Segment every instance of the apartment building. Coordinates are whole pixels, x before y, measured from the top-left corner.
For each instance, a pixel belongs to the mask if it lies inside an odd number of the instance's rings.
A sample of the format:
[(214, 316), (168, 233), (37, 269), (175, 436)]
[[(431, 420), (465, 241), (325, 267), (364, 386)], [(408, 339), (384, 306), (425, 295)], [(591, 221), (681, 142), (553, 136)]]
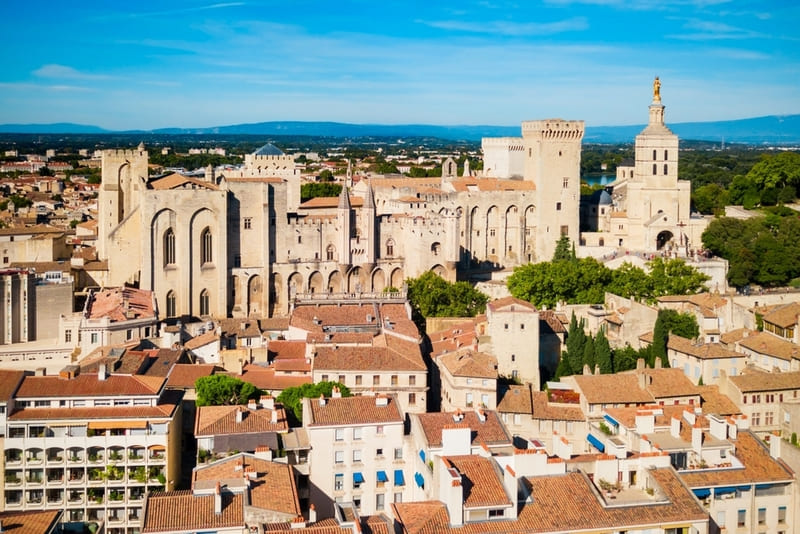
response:
[(146, 492), (173, 489), (180, 474), (181, 442), (181, 393), (164, 390), (167, 378), (136, 375), (109, 374), (103, 364), (96, 374), (80, 374), (78, 366), (65, 369), (59, 376), (25, 376), (13, 398), (13, 406), (8, 413), (3, 462), (3, 504), (6, 511), (59, 510), (63, 512), (63, 521), (104, 523), (107, 534), (133, 534), (140, 531)]
[(667, 355), (671, 368), (682, 369), (687, 377), (695, 383), (712, 384), (718, 384), (722, 371), (731, 377), (740, 374), (747, 364), (747, 358), (745, 354), (731, 350), (721, 343), (717, 342), (705, 342), (701, 340), (694, 341), (672, 334), (670, 334), (667, 345)]
[(310, 500), (321, 517), (333, 517), (334, 503), (351, 502), (361, 514), (390, 513), (390, 503), (408, 500), (412, 497), (407, 467), (411, 453), (404, 438), (404, 415), (396, 398), (386, 395), (343, 397), (335, 395), (331, 398), (303, 399), (303, 425), (312, 451), (309, 474), (310, 488)]
[(720, 389), (735, 402), (743, 414), (747, 415), (750, 421), (750, 428), (755, 432), (770, 432), (782, 430), (782, 423), (780, 416), (781, 406), (784, 402), (795, 401), (800, 398), (800, 371), (790, 372), (766, 372), (753, 368), (749, 368), (742, 374), (737, 376), (723, 377), (720, 383)]

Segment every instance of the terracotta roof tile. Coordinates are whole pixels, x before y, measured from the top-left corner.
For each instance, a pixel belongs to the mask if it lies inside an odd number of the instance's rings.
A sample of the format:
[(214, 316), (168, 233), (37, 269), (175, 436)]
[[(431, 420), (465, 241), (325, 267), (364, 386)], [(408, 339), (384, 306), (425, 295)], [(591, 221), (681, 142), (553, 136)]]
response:
[(87, 305), (88, 319), (95, 319), (107, 317), (113, 322), (123, 321), (131, 319), (156, 318), (152, 291), (126, 287), (120, 288), (108, 288), (93, 292)]
[(184, 176), (178, 173), (174, 173), (149, 181), (148, 187), (157, 190), (184, 189), (203, 189), (215, 191), (219, 188), (210, 182)]
[(499, 387), (499, 399), (497, 405), (497, 411), (501, 413), (533, 414), (533, 404), (530, 387), (525, 385), (510, 385)]
[(193, 487), (225, 480), (237, 479), (241, 480), (245, 471), (251, 468), (255, 473), (255, 477), (250, 482), (250, 505), (257, 508), (274, 511), (293, 516), (301, 516), (301, 511), (298, 499), (298, 495), (292, 466), (269, 461), (258, 458), (250, 454), (240, 453), (207, 465), (196, 468), (193, 474)]
[(451, 375), (460, 377), (487, 378), (495, 379), (497, 376), (497, 358), (490, 354), (482, 352), (475, 352), (468, 348), (463, 349), (440, 356), (436, 358), (443, 366), (447, 368)]
[(464, 508), (474, 508), (508, 506), (512, 504), (505, 490), (502, 478), (495, 469), (492, 459), (477, 455), (444, 456), (443, 461), (452, 465), (462, 477), (461, 484), (464, 490)]
[(189, 389), (193, 389), (196, 381), (198, 378), (214, 374), (216, 367), (212, 364), (175, 364), (172, 368), (168, 376), (167, 387)]
[(800, 302), (792, 302), (784, 305), (779, 306), (763, 316), (764, 322), (771, 323), (783, 328), (787, 328), (798, 324), (798, 315), (800, 315)]
[(226, 491), (222, 491), (222, 508), (219, 514), (215, 514), (215, 498), (214, 494), (204, 495), (195, 495), (189, 490), (166, 492), (157, 492), (148, 496), (145, 514), (142, 523), (142, 533), (149, 533), (203, 530), (201, 531), (239, 527), (244, 528), (244, 500), (242, 494), (237, 494)]
[(735, 446), (734, 454), (745, 467), (741, 469), (694, 470), (683, 471), (679, 473), (683, 481), (692, 488), (725, 485), (748, 484), (782, 481), (790, 481), (794, 479), (794, 474), (781, 463), (771, 457), (768, 450), (760, 440), (749, 431), (738, 431), (736, 440), (732, 440)]
[[(277, 404), (275, 410), (259, 407), (254, 410), (244, 406), (200, 406), (196, 408), (195, 423), (195, 437), (237, 434), (272, 432), (288, 432), (288, 425), (284, 408)], [(242, 412), (241, 420), (237, 422), (237, 410)], [(272, 422), (273, 412), (277, 412), (277, 422)]]
[(736, 414), (740, 414), (741, 411), (735, 403), (726, 395), (720, 392), (717, 385), (697, 386), (701, 396), (701, 405), (704, 413), (721, 415), (724, 416)]
[(794, 359), (800, 359), (800, 346), (787, 340), (778, 337), (767, 332), (759, 332), (743, 338), (739, 342), (740, 347), (746, 348), (756, 353), (775, 357), (787, 361)]
[(138, 395), (151, 396), (157, 394), (166, 382), (165, 377), (152, 377), (137, 375), (108, 375), (105, 380), (99, 380), (97, 374), (82, 374), (71, 379), (66, 379), (55, 376), (26, 376), (17, 392), (16, 397), (21, 399), (28, 398), (52, 398), (82, 396), (101, 396)]
[(691, 340), (675, 335), (669, 335), (668, 348), (703, 360), (709, 359), (746, 358), (745, 354), (728, 349), (723, 344), (717, 343), (696, 343)]
[(536, 312), (536, 308), (532, 303), (510, 296), (509, 296), (491, 301), (487, 305), (490, 310), (494, 312), (506, 311), (525, 312)]
[(740, 375), (728, 377), (728, 380), (732, 383), (743, 393), (767, 391), (794, 390), (800, 389), (800, 371), (770, 373), (752, 368), (748, 368)]
[[(475, 411), (462, 412), (464, 418), (459, 424), (468, 426), (472, 431), (472, 445), (478, 445), (482, 443), (490, 446), (505, 445), (512, 445), (512, 440), (510, 435), (495, 411), (485, 410), (485, 421), (481, 421)], [(456, 412), (436, 412), (432, 413), (413, 414), (418, 419), (424, 432), (427, 445), (433, 448), (442, 447), (442, 430), (455, 424), (454, 416)]]
[[(402, 422), (404, 419), (394, 396), (350, 396), (352, 397), (328, 398), (323, 405), (319, 399), (310, 399), (311, 412), (309, 426), (395, 423)], [(385, 405), (379, 405), (379, 399), (385, 401)]]
[(2, 524), (2, 532), (10, 534), (48, 534), (61, 531), (56, 527), (61, 517), (62, 510), (47, 510), (45, 511), (10, 511), (0, 512), (0, 524)]
[(10, 370), (4, 370), (0, 370), (0, 402), (8, 402), (13, 396), (24, 377), (24, 371)]

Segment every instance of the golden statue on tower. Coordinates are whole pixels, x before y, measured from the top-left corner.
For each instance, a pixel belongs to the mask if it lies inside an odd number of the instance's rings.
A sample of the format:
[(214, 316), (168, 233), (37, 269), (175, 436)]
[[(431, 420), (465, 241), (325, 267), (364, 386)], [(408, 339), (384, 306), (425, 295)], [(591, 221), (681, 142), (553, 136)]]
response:
[(661, 100), (660, 91), (661, 83), (658, 76), (656, 76), (653, 83), (653, 101), (658, 102), (662, 101)]

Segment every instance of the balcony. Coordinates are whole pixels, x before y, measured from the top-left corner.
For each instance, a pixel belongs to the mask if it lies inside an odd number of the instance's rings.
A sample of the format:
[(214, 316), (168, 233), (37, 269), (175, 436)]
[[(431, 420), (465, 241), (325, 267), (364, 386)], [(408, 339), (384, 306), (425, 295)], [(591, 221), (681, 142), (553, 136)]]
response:
[(50, 505), (62, 504), (64, 500), (64, 490), (48, 490), (47, 495), (47, 504)]
[(84, 501), (84, 495), (83, 491), (74, 490), (69, 492), (68, 501), (68, 505), (73, 505), (82, 504)]
[(17, 486), (21, 484), (22, 480), (20, 477), (22, 473), (21, 471), (10, 472), (6, 473), (5, 478), (5, 486)]
[(105, 492), (103, 489), (89, 488), (87, 496), (89, 504), (103, 504), (105, 501)]
[(110, 490), (108, 496), (109, 502), (120, 502), (124, 501), (125, 497), (125, 493), (123, 489), (116, 489)]

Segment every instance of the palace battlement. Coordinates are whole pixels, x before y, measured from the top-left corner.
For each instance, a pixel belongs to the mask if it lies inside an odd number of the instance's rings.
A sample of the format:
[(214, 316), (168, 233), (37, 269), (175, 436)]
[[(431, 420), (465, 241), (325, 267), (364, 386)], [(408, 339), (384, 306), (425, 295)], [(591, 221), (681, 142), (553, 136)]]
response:
[(569, 121), (561, 119), (548, 119), (544, 120), (524, 121), (522, 124), (523, 137), (539, 137), (544, 139), (561, 140), (578, 140), (582, 139), (585, 129), (585, 124), (583, 120), (573, 121)]
[(484, 149), (489, 148), (501, 148), (513, 151), (524, 151), (523, 140), (521, 137), (487, 137), (482, 139), (481, 144)]

